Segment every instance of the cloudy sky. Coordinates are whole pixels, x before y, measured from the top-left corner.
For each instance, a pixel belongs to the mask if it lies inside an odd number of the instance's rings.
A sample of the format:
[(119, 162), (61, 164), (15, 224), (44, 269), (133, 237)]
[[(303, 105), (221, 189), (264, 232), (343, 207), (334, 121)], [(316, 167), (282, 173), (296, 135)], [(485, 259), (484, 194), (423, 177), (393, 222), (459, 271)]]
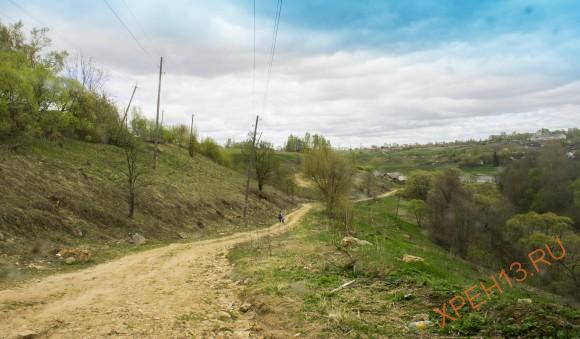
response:
[(437, 0), (284, 0), (275, 55), (267, 97), (266, 90), (268, 63), (271, 47), (277, 0), (256, 0), (256, 68), (253, 72), (254, 0), (175, 0), (169, 1), (107, 0), (141, 45), (135, 42), (104, 1), (0, 0), (0, 19), (4, 22), (23, 21), (28, 28), (42, 25), (50, 27), (55, 47), (91, 57), (109, 73), (108, 90), (119, 106), (126, 106), (134, 82), (139, 86), (134, 102), (150, 117), (154, 117), (159, 56), (165, 58), (161, 105), (168, 124), (188, 123), (193, 112), (200, 134), (223, 141), (228, 138), (242, 139), (251, 128), (256, 114), (260, 114), (263, 137), (280, 145), (288, 134), (321, 133), (329, 137), (335, 145), (353, 146), (389, 143), (409, 143), (486, 137), (504, 131), (533, 131), (542, 127), (555, 128), (580, 127), (580, 1), (570, 0), (453, 1)]

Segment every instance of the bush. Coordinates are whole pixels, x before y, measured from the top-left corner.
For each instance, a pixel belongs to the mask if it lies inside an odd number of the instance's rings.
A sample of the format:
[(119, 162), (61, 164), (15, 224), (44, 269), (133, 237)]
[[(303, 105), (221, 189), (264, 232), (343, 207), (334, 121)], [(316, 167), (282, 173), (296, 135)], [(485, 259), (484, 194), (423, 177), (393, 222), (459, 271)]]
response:
[(212, 138), (206, 137), (199, 145), (199, 152), (213, 161), (223, 166), (230, 167), (231, 165), (231, 160), (228, 154), (224, 152), (220, 145), (216, 143)]
[(110, 143), (119, 122), (117, 109), (105, 95), (84, 86), (75, 79), (60, 76), (67, 52), (46, 51), (50, 41), (46, 29), (32, 29), (29, 38), (25, 40), (21, 22), (10, 26), (0, 25), (0, 140), (21, 135), (42, 136), (50, 138), (71, 137), (88, 141)]

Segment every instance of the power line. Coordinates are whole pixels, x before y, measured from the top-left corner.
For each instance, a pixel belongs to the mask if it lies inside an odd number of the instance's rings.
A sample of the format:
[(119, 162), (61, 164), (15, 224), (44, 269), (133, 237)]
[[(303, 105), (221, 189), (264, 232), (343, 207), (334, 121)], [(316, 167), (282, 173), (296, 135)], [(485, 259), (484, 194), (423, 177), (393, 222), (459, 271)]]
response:
[(43, 27), (47, 28), (53, 32), (58, 36), (65, 41), (70, 45), (76, 49), (82, 54), (82, 48), (81, 48), (63, 35), (59, 33), (56, 29), (52, 28), (44, 22), (33, 15), (20, 5), (14, 1), (12, 0), (8, 0), (11, 4), (19, 9), (19, 10), (38, 23)]
[(146, 39), (151, 40), (148, 35), (143, 28), (143, 27), (140, 23), (140, 22), (134, 14), (134, 13), (128, 5), (126, 1), (125, 0), (121, 0), (124, 5), (127, 9), (129, 13), (132, 17), (141, 32)]
[(278, 0), (275, 18), (274, 21), (274, 25), (272, 43), (270, 51), (270, 55), (267, 74), (266, 85), (263, 102), (262, 109), (264, 112), (269, 92), (269, 88), (271, 76), (276, 47), (278, 31), (279, 29), (279, 25), (283, 2), (283, 0)]
[(149, 56), (152, 56), (149, 52), (140, 42), (129, 28), (120, 17), (114, 9), (107, 0), (103, 0), (103, 1), (107, 6), (116, 18), (130, 35), (132, 38), (140, 48), (142, 50)]
[(254, 111), (256, 110), (255, 95), (255, 84), (256, 62), (256, 0), (253, 0), (253, 63), (252, 84), (252, 107)]
[(45, 23), (38, 19), (30, 13), (17, 3), (12, 0), (8, 0), (13, 6), (17, 7), (17, 8), (28, 16), (35, 20), (37, 22), (42, 26), (48, 27)]
[(9, 20), (7, 21), (11, 21), (16, 22), (16, 20), (10, 16), (4, 13), (1, 13), (0, 11), (0, 16), (4, 17), (4, 18)]

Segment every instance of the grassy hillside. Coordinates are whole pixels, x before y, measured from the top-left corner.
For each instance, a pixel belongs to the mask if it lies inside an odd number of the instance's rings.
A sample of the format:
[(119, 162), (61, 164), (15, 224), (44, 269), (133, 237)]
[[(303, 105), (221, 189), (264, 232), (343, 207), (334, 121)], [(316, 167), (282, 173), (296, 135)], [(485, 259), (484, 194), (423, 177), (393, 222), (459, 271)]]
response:
[[(62, 144), (38, 140), (17, 148), (6, 144), (0, 145), (0, 280), (10, 280), (27, 271), (50, 270), (63, 265), (54, 257), (57, 250), (64, 247), (88, 247), (96, 259), (113, 256), (117, 253), (134, 249), (126, 241), (129, 233), (139, 233), (149, 240), (150, 244), (220, 235), (219, 233), (230, 232), (241, 227), (245, 179), (239, 173), (218, 165), (202, 156), (189, 157), (186, 150), (173, 146), (161, 146), (160, 162), (156, 170), (152, 169), (153, 151), (148, 144), (141, 154), (139, 164), (146, 172), (138, 190), (136, 212), (133, 220), (127, 217), (125, 162), (123, 150), (114, 146), (68, 140)], [(278, 210), (292, 208), (288, 198), (274, 189), (266, 188), (265, 192), (252, 191), (249, 211), (252, 228), (273, 223)]]
[[(482, 145), (458, 145), (436, 146), (427, 146), (396, 150), (392, 150), (384, 152), (356, 151), (357, 162), (362, 165), (369, 165), (383, 172), (393, 172), (397, 171), (407, 174), (417, 169), (429, 171), (439, 170), (451, 167), (460, 167), (464, 172), (473, 174), (492, 175), (498, 174), (500, 168), (492, 166), (489, 161), (495, 149), (503, 155), (502, 161), (507, 161), (508, 156), (514, 154), (520, 154), (526, 151), (523, 147), (516, 145), (501, 144)], [(464, 155), (474, 153), (481, 157), (486, 158), (488, 163), (483, 165), (461, 166), (460, 158)]]
[[(494, 293), (489, 301), (484, 297), (478, 301), (487, 300), (478, 312), (465, 305), (460, 311), (462, 317), (440, 328), (438, 324), (442, 318), (432, 310), (456, 295), (461, 295), (467, 287), (483, 282), (487, 286), (491, 285), (490, 275), (500, 272), (490, 272), (452, 256), (428, 240), (418, 226), (394, 215), (396, 201), (393, 197), (379, 200), (355, 204), (355, 221), (356, 237), (372, 243), (347, 252), (341, 250), (340, 239), (320, 211), (311, 214), (299, 228), (289, 234), (261, 244), (248, 244), (237, 248), (230, 257), (236, 268), (234, 279), (247, 282), (242, 296), (252, 307), (263, 330), (281, 338), (291, 337), (299, 333), (306, 337), (338, 338), (433, 337), (453, 335), (480, 335), (488, 337), (537, 337), (570, 338), (580, 336), (580, 312), (576, 305), (565, 306), (566, 301), (561, 298), (514, 282), (513, 289), (502, 283), (504, 294)], [(409, 329), (409, 322), (428, 319), (435, 324), (425, 330)], [(401, 260), (406, 254), (424, 258), (419, 262), (405, 262)], [(334, 293), (329, 292), (352, 279), (353, 285)], [(448, 304), (447, 313), (452, 314)]]
[[(315, 200), (320, 198), (318, 193), (311, 182), (306, 178), (302, 172), (302, 166), (304, 153), (276, 151), (275, 158), (279, 165), (294, 177), (294, 181), (296, 184), (295, 195), (310, 200)], [(371, 182), (367, 184), (367, 173), (359, 168), (355, 168), (354, 177), (353, 175), (354, 186), (351, 194), (351, 198), (356, 199), (363, 198), (367, 196), (369, 185), (372, 194), (376, 195), (389, 190), (394, 186), (391, 180), (387, 179), (382, 176), (373, 176)], [(242, 158), (241, 149), (232, 148), (228, 148), (224, 150), (231, 158), (235, 169), (242, 174), (246, 172), (245, 164), (241, 160)], [(365, 159), (365, 165), (369, 159)]]

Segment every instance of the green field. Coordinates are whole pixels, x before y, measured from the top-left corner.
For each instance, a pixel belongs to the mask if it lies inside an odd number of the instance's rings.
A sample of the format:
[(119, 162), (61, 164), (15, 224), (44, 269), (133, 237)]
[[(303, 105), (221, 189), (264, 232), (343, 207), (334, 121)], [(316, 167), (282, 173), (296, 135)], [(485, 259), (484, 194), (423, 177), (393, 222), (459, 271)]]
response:
[[(505, 163), (509, 161), (509, 156), (519, 154), (528, 150), (517, 144), (499, 144), (494, 144), (478, 145), (480, 144), (468, 145), (425, 146), (384, 151), (372, 151), (364, 150), (344, 151), (345, 155), (356, 159), (356, 163), (362, 166), (369, 166), (382, 172), (400, 172), (407, 175), (411, 172), (415, 170), (435, 171), (447, 168), (458, 168), (467, 174), (496, 175), (501, 171), (501, 167), (494, 167), (490, 162), (494, 151), (498, 152), (502, 157), (502, 161)], [(485, 164), (479, 164), (465, 165), (461, 158), (471, 154), (485, 160)]]

